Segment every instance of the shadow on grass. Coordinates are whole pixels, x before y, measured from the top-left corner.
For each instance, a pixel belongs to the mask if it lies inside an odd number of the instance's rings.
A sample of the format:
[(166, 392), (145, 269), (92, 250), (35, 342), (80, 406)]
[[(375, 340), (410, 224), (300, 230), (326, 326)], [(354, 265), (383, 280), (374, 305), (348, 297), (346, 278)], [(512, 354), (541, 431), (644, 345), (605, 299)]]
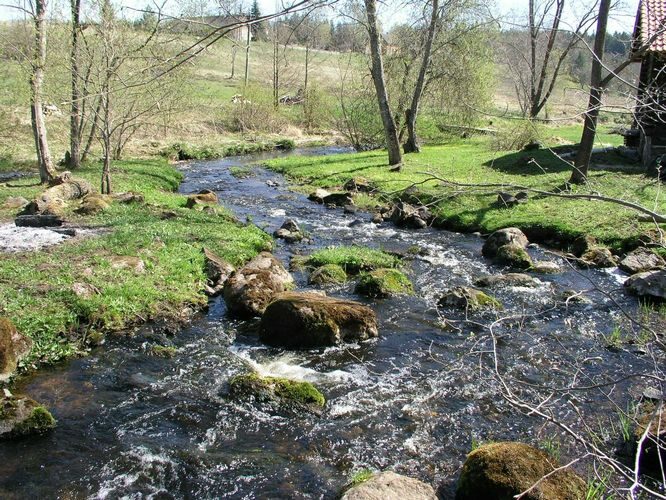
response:
[[(483, 165), (511, 175), (534, 175), (570, 172), (572, 168), (573, 156), (569, 156), (577, 150), (577, 145), (564, 145), (546, 149), (511, 152), (487, 161)], [(593, 154), (591, 169), (595, 171), (605, 171), (620, 172), (630, 174), (643, 174), (639, 162), (615, 151), (606, 152)]]

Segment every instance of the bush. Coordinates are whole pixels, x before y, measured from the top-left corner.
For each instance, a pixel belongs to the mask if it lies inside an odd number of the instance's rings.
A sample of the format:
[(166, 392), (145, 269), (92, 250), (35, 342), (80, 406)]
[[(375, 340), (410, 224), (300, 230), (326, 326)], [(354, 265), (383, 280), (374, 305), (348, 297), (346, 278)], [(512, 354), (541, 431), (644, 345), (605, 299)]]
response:
[(272, 133), (278, 133), (282, 131), (287, 124), (287, 120), (281, 116), (274, 106), (271, 95), (259, 88), (252, 87), (248, 87), (246, 93), (238, 103), (231, 103), (229, 130), (237, 132), (245, 132), (250, 131)]
[(535, 123), (529, 120), (520, 120), (508, 127), (502, 127), (499, 132), (493, 139), (490, 144), (493, 151), (513, 151), (522, 149), (526, 145), (536, 141), (539, 137), (539, 131)]

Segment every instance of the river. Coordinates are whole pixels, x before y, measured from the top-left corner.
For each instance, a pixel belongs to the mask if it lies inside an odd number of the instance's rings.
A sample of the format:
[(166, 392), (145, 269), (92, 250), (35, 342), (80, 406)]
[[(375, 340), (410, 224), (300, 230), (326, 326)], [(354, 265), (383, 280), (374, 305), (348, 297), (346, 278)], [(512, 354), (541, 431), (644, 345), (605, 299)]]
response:
[[(436, 303), (443, 290), (456, 285), (470, 285), (477, 277), (502, 271), (481, 256), (482, 237), (429, 229), (419, 231), (398, 229), (389, 223), (372, 225), (369, 214), (347, 214), (309, 202), (304, 196), (291, 192), (285, 178), (259, 167), (247, 178), (233, 177), (229, 167), (245, 165), (267, 155), (184, 164), (183, 194), (212, 188), (226, 207), (272, 233), (289, 216), (312, 235), (313, 243), (276, 244), (275, 255), (287, 266), (290, 257), (331, 245), (365, 245), (401, 253), (416, 244), (421, 255), (406, 261), (405, 271), (415, 284), (416, 296), (376, 300), (363, 299), (353, 294), (353, 283), (327, 289), (328, 294), (367, 302), (378, 313), (380, 338), (367, 342), (332, 348), (290, 352), (264, 346), (258, 341), (256, 321), (229, 320), (223, 300), (212, 299), (208, 310), (172, 338), (146, 324), (132, 337), (114, 337), (90, 355), (40, 372), (22, 381), (20, 389), (51, 408), (59, 427), (50, 435), (0, 444), (0, 498), (334, 498), (355, 471), (389, 469), (433, 483), (443, 498), (452, 497), (458, 472), (473, 443), (494, 440), (518, 440), (535, 444), (560, 442), (562, 459), (574, 456), (577, 450), (563, 434), (537, 417), (523, 414), (503, 399), (493, 368), (490, 337), (483, 326), (497, 317), (493, 312), (465, 316), (463, 312), (437, 309)], [(537, 288), (511, 287), (492, 292), (505, 306), (502, 316), (516, 316), (516, 320), (496, 326), (497, 348), (504, 374), (526, 384), (515, 389), (529, 397), (537, 397), (537, 385), (565, 384), (576, 379), (593, 381), (649, 369), (653, 360), (638, 343), (610, 350), (604, 340), (622, 318), (615, 304), (591, 284), (606, 292), (621, 288), (622, 277), (617, 270), (573, 270), (563, 260), (536, 247), (529, 250), (534, 258), (556, 261), (565, 271), (556, 275), (537, 275), (541, 283)], [(227, 396), (228, 380), (251, 367), (265, 374), (313, 381), (328, 399), (322, 416), (283, 414), (250, 402), (234, 401)], [(639, 380), (618, 383), (611, 398), (591, 391), (573, 397), (554, 395), (544, 405), (557, 417), (579, 429), (582, 421), (605, 428), (615, 417), (615, 403), (624, 407), (644, 389)], [(156, 341), (173, 345), (178, 351), (172, 360), (150, 357), (147, 347)], [(583, 291), (588, 301), (565, 304), (561, 294), (566, 290)], [(621, 306), (636, 311), (636, 301), (620, 292), (614, 296)], [(306, 273), (294, 272), (299, 290), (309, 290)], [(330, 154), (336, 149), (322, 149), (294, 154)]]

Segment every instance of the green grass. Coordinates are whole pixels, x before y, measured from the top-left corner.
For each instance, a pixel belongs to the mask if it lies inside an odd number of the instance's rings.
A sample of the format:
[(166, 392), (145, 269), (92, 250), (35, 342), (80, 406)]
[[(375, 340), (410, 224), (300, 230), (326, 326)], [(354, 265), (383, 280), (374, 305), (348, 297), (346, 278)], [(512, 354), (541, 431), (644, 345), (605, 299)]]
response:
[(360, 246), (338, 246), (320, 250), (312, 254), (307, 261), (307, 265), (318, 267), (334, 264), (341, 267), (349, 274), (356, 274), (362, 271), (368, 271), (381, 268), (393, 268), (398, 266), (400, 262), (398, 258), (382, 251)]
[[(287, 175), (299, 184), (311, 187), (329, 187), (341, 185), (352, 177), (362, 176), (376, 183), (384, 193), (396, 193), (428, 178), (430, 173), (451, 181), (473, 184), (488, 183), (516, 184), (531, 188), (551, 191), (559, 189), (569, 178), (571, 167), (548, 149), (526, 152), (496, 152), (491, 147), (491, 137), (474, 137), (466, 140), (457, 139), (443, 145), (424, 147), (422, 153), (405, 155), (402, 172), (389, 172), (385, 151), (378, 151), (334, 156), (281, 158), (268, 162), (269, 168)], [(613, 204), (530, 195), (528, 203), (507, 209), (495, 206), (497, 190), (483, 193), (460, 194), (444, 187), (437, 180), (418, 185), (418, 197), (427, 202), (435, 201), (433, 209), (439, 225), (453, 230), (490, 232), (503, 227), (518, 226), (531, 238), (538, 241), (554, 240), (565, 245), (580, 235), (589, 234), (617, 250), (631, 246), (639, 236), (651, 229), (651, 225), (637, 222), (637, 212)], [(620, 168), (591, 170), (589, 185), (575, 188), (576, 193), (598, 192), (608, 196), (637, 202), (662, 213), (666, 213), (666, 202), (657, 184), (636, 171), (636, 167), (619, 165)], [(567, 127), (547, 129), (551, 136), (560, 132), (573, 133)], [(601, 164), (619, 163), (613, 155), (610, 162), (607, 157), (594, 158)], [(617, 136), (607, 136), (616, 141)]]
[[(89, 332), (122, 330), (136, 323), (160, 317), (178, 318), (185, 307), (201, 308), (207, 302), (202, 292), (204, 281), (202, 247), (207, 247), (236, 266), (270, 246), (270, 238), (256, 227), (240, 225), (223, 207), (216, 208), (215, 214), (182, 208), (186, 197), (175, 193), (182, 175), (163, 160), (117, 162), (113, 168), (113, 180), (116, 192), (135, 191), (145, 195), (145, 204), (112, 204), (110, 209), (96, 216), (83, 218), (70, 211), (66, 216), (71, 222), (104, 227), (104, 234), (57, 246), (40, 252), (0, 255), (0, 316), (8, 316), (21, 331), (34, 340), (34, 348), (26, 364), (48, 363), (76, 354), (84, 348), (83, 341)], [(111, 264), (112, 256), (134, 256), (144, 260), (146, 271), (140, 274), (128, 269), (114, 269)], [(11, 188), (0, 186), (0, 207), (6, 197), (20, 195), (30, 199), (40, 191), (39, 187)], [(100, 169), (98, 165), (90, 165), (76, 172), (76, 176), (84, 177), (97, 184)], [(88, 297), (77, 296), (72, 289), (73, 283), (85, 283), (100, 292)], [(7, 220), (15, 215), (15, 211), (0, 209), (0, 220)], [(16, 184), (33, 184), (35, 179), (23, 179)], [(173, 212), (174, 217), (164, 218), (164, 212)]]

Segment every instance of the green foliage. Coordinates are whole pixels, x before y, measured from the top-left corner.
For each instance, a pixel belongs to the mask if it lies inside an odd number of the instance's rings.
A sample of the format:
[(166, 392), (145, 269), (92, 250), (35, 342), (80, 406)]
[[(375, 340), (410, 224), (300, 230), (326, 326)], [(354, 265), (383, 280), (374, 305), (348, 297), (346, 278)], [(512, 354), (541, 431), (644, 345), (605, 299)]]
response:
[(310, 282), (318, 284), (335, 284), (344, 283), (347, 279), (347, 274), (341, 266), (337, 264), (326, 264), (316, 269), (310, 276)]
[(550, 455), (557, 461), (559, 462), (561, 458), (561, 445), (559, 441), (552, 437), (548, 437), (540, 442), (540, 447)]
[(173, 358), (177, 354), (177, 350), (175, 347), (169, 346), (155, 345), (150, 348), (149, 352), (151, 356), (162, 358)]
[[(175, 193), (182, 175), (163, 160), (151, 161), (117, 162), (114, 167), (114, 180), (117, 191), (132, 191), (144, 194), (146, 204), (112, 204), (109, 209), (95, 216), (83, 217), (74, 213), (76, 202), (69, 209), (67, 216), (72, 222), (106, 227), (110, 231), (80, 240), (75, 244), (65, 244), (26, 256), (22, 254), (0, 254), (0, 297), (0, 316), (8, 316), (20, 330), (34, 341), (33, 351), (25, 364), (50, 363), (73, 355), (85, 348), (86, 331), (91, 328), (97, 331), (121, 330), (135, 323), (155, 318), (177, 316), (184, 306), (203, 307), (205, 303), (202, 247), (207, 247), (224, 259), (238, 266), (266, 247), (271, 239), (256, 227), (239, 225), (221, 206), (214, 214), (183, 208), (184, 196)], [(142, 273), (127, 269), (117, 269), (112, 266), (113, 256), (134, 256), (144, 260), (146, 271)], [(0, 189), (0, 207), (6, 197), (20, 195), (31, 198), (38, 192), (38, 188), (28, 187), (24, 189)], [(99, 173), (99, 165), (90, 165), (75, 173), (96, 183)], [(75, 294), (72, 287), (76, 283), (85, 283), (100, 292), (86, 297)], [(15, 211), (0, 208), (0, 219), (12, 217)], [(162, 217), (168, 211), (176, 216)]]
[(308, 265), (318, 267), (330, 264), (335, 264), (343, 268), (347, 274), (356, 274), (362, 271), (367, 271), (382, 268), (394, 268), (398, 266), (400, 262), (398, 258), (382, 251), (360, 246), (339, 246), (320, 250), (311, 255), (307, 261)]

